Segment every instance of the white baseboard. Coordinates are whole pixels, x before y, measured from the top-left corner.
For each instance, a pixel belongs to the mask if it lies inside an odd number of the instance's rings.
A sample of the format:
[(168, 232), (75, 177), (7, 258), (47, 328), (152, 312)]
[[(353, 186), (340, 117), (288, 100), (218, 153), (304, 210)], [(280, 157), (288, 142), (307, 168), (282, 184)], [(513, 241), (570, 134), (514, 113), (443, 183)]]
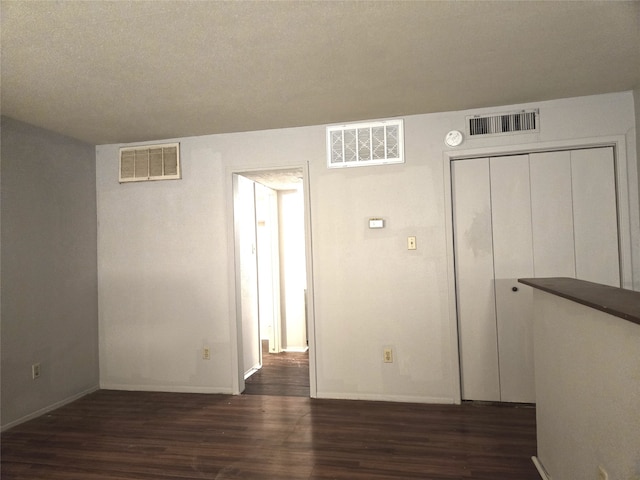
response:
[(441, 404), (454, 404), (455, 402), (453, 398), (445, 397), (430, 397), (397, 395), (371, 394), (362, 394), (327, 392), (318, 392), (314, 398), (325, 399), (350, 400), (379, 401), (406, 403)]
[(203, 387), (187, 386), (144, 385), (116, 384), (110, 383), (102, 383), (100, 386), (101, 389), (108, 390), (135, 391), (161, 392), (172, 393), (187, 393), (210, 394), (219, 394), (232, 395), (233, 391), (231, 387), (227, 388)]
[(308, 351), (309, 347), (307, 346), (303, 346), (305, 347), (290, 347), (284, 348), (280, 351), (286, 352), (297, 353), (303, 353), (307, 351)]
[(531, 458), (538, 472), (543, 480), (551, 480), (551, 476), (548, 474), (546, 470), (542, 464), (536, 456), (532, 456)]
[(3, 432), (13, 427), (38, 417), (72, 402), (98, 390), (99, 390), (100, 386), (96, 386), (79, 393), (54, 403), (13, 421), (1, 426), (0, 431)]
[(262, 366), (260, 365), (256, 365), (248, 370), (244, 375), (244, 379), (246, 380), (251, 376), (262, 368)]

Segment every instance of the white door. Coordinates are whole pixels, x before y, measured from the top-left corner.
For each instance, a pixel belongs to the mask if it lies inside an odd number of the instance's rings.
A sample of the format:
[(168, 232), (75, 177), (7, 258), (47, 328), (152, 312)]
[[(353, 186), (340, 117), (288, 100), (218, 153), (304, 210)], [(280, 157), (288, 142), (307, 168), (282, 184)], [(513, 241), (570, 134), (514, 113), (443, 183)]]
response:
[(620, 287), (620, 267), (619, 244), (615, 178), (615, 168), (612, 148), (579, 150), (571, 152), (572, 183), (574, 214), (574, 224), (576, 267), (576, 277), (580, 279)]
[(463, 399), (517, 402), (534, 402), (531, 289), (517, 284), (517, 278), (528, 277), (569, 276), (619, 286), (618, 236), (613, 152), (611, 148), (591, 149), (453, 161), (452, 166), (452, 194), (454, 206), (454, 225), (462, 394)]
[(459, 335), (462, 397), (466, 399), (485, 400), (500, 399), (500, 393), (494, 276), (489, 158), (454, 161), (451, 166), (452, 172), (452, 198), (453, 202), (456, 280), (458, 303)]
[(282, 314), (283, 322), (283, 342), (287, 351), (305, 351), (308, 345), (305, 296), (306, 288), (306, 263), (304, 213), (304, 198), (301, 190), (288, 190), (279, 192), (279, 203), (281, 211), (280, 239), (281, 245), (281, 263), (282, 285), (284, 294)]
[(240, 294), (239, 308), (241, 318), (242, 348), (242, 370), (245, 378), (261, 367), (261, 347), (259, 327), (258, 276), (256, 250), (256, 223), (254, 182), (242, 176), (234, 175), (234, 208), (236, 245), (240, 272), (238, 290)]
[(498, 353), (499, 361), (500, 396), (499, 400), (507, 402), (531, 402), (535, 400), (533, 365), (532, 292), (530, 288), (520, 288), (517, 279), (534, 276), (533, 259), (531, 201), (528, 155), (490, 158), (491, 197), (494, 253), (494, 272)]
[(255, 186), (256, 192), (257, 244), (258, 281), (259, 312), (261, 340), (269, 340), (269, 353), (279, 353), (281, 349), (280, 326), (281, 317), (280, 308), (280, 268), (279, 237), (278, 233), (279, 223), (277, 191), (256, 182)]

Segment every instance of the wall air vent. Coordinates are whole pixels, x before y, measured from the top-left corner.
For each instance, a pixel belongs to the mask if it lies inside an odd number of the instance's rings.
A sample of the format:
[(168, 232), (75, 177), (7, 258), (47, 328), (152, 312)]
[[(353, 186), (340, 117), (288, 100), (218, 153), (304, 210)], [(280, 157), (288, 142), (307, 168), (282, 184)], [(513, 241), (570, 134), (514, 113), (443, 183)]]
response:
[(403, 120), (390, 120), (389, 121), (371, 122), (327, 127), (327, 164), (329, 168), (335, 168), (400, 163), (404, 163), (404, 153)]
[(539, 132), (539, 109), (534, 110), (525, 110), (500, 114), (478, 115), (467, 117), (468, 135), (471, 137), (485, 135), (500, 135), (509, 134)]
[(137, 147), (120, 148), (120, 160), (119, 179), (120, 183), (131, 182), (176, 179), (181, 179), (179, 147), (179, 143), (170, 143), (172, 144), (152, 145), (148, 145)]

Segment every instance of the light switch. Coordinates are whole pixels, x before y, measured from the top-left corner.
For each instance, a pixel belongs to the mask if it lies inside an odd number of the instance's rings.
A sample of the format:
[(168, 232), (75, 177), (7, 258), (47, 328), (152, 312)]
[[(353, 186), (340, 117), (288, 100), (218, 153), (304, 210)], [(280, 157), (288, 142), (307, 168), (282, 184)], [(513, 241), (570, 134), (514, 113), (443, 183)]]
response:
[(414, 236), (409, 236), (407, 240), (407, 246), (408, 250), (416, 250), (417, 248), (416, 241), (416, 237)]

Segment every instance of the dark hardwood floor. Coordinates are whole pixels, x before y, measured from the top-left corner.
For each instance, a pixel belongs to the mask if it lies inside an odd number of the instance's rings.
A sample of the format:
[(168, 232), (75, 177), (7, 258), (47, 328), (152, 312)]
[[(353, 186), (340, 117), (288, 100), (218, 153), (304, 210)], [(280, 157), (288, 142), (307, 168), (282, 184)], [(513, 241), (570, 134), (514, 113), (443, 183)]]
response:
[(255, 395), (296, 396), (310, 397), (309, 380), (309, 369), (308, 352), (301, 353), (291, 352), (283, 352), (275, 354), (268, 353), (268, 341), (263, 341), (262, 368), (245, 380), (245, 389), (244, 394)]
[(488, 405), (433, 405), (313, 399), (293, 396), (242, 395), (238, 396), (101, 390), (3, 433), (1, 440), (1, 479), (6, 480), (107, 480), (140, 479), (152, 480), (239, 479), (336, 479), (340, 480), (429, 479), (540, 480), (529, 456), (536, 454), (535, 409)]

